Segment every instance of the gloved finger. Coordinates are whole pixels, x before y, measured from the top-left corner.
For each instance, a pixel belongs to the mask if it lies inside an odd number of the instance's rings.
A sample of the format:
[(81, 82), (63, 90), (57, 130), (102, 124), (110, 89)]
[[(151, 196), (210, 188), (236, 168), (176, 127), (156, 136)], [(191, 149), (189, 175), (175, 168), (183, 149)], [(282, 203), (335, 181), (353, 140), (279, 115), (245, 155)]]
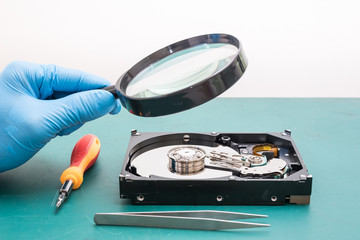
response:
[(71, 69), (66, 68), (50, 64), (48, 65), (41, 65), (44, 77), (40, 85), (46, 87), (46, 85), (54, 91), (63, 92), (76, 92), (102, 88), (110, 85), (109, 81), (103, 78), (90, 74), (83, 72), (79, 70)]
[(84, 125), (82, 124), (78, 124), (73, 126), (72, 126), (68, 128), (66, 128), (61, 131), (56, 135), (60, 136), (65, 136), (70, 134), (77, 130)]
[(110, 93), (106, 91), (100, 90), (93, 90), (72, 94), (63, 98), (51, 101), (52, 106), (51, 107), (50, 116), (48, 116), (49, 121), (56, 126), (58, 132), (73, 126), (84, 123), (91, 120), (98, 118), (113, 111), (116, 106), (116, 102), (114, 96)]
[(52, 95), (53, 96), (49, 96), (50, 99), (56, 99), (65, 97), (73, 93), (66, 92), (62, 92), (54, 91)]
[(50, 64), (48, 65), (44, 65), (20, 61), (16, 61), (9, 64), (6, 72), (12, 73), (13, 77), (10, 79), (17, 78), (17, 81), (21, 81), (21, 85), (25, 88), (26, 92), (40, 99), (46, 99), (50, 96), (52, 96), (54, 92), (66, 92), (70, 93), (102, 88), (110, 85), (109, 81), (103, 78), (77, 70), (62, 67)]
[(120, 100), (118, 98), (115, 102), (115, 106), (111, 112), (109, 113), (112, 115), (118, 114), (120, 112), (121, 108)]
[[(120, 100), (118, 98), (115, 102), (115, 106), (113, 110), (109, 113), (112, 115), (118, 114), (120, 112), (121, 108)], [(71, 94), (67, 93), (61, 92), (54, 92), (54, 93), (51, 97), (51, 99), (56, 99), (65, 97)]]

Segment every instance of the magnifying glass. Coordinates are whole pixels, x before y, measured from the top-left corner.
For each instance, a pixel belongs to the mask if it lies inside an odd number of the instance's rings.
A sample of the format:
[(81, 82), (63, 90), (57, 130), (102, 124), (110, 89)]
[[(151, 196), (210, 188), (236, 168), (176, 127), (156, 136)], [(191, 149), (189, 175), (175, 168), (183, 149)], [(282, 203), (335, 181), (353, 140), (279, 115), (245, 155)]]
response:
[(247, 66), (247, 59), (239, 41), (236, 37), (226, 34), (207, 34), (183, 40), (165, 47), (153, 53), (140, 61), (118, 79), (115, 85), (104, 88), (120, 100), (123, 106), (130, 112), (138, 116), (151, 117), (167, 115), (183, 111), (195, 107), (212, 99), (224, 92), (240, 79), (244, 72)]

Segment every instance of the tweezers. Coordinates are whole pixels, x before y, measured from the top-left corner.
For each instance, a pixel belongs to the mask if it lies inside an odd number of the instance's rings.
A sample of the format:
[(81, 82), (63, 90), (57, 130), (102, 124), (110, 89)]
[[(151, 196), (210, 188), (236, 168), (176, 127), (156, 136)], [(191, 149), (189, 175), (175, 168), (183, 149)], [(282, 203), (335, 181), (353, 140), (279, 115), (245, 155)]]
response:
[(247, 228), (266, 227), (270, 227), (270, 224), (253, 223), (247, 222), (232, 221), (230, 220), (259, 218), (266, 218), (266, 215), (251, 214), (232, 212), (208, 210), (200, 210), (196, 211), (179, 211), (133, 212), (111, 213), (95, 213), (94, 220), (97, 225), (110, 225), (131, 226), (146, 227), (165, 228), (184, 229), (207, 230), (215, 230), (236, 229)]

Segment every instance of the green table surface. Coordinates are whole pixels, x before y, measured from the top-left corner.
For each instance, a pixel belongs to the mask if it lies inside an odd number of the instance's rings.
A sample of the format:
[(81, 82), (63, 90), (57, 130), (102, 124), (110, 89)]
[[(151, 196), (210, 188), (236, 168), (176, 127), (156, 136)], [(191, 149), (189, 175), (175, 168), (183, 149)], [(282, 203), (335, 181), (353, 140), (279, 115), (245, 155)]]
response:
[[(354, 239), (357, 235), (356, 230), (360, 222), (358, 215), (360, 211), (360, 176), (360, 99), (315, 99), (219, 98), (203, 105), (185, 112), (165, 117), (147, 118), (136, 117), (123, 110), (119, 115), (107, 116), (88, 123), (71, 135), (54, 139), (28, 162), (19, 168), (0, 174), (0, 239), (185, 239), (335, 239)], [(137, 206), (119, 198), (119, 184), (118, 179), (130, 136), (131, 129), (147, 132), (281, 132), (285, 129), (291, 129), (293, 138), (313, 178), (311, 205), (257, 206), (161, 206), (155, 205)], [(202, 210), (204, 209), (231, 211), (270, 215), (268, 219), (255, 219), (250, 221), (271, 224), (271, 228), (246, 229), (226, 231), (208, 231), (112, 226), (96, 226), (93, 220), (94, 214), (100, 212), (183, 210)], [(57, 212), (54, 204), (61, 184), (59, 178), (63, 170), (68, 167), (72, 150), (76, 142), (84, 135), (89, 133), (97, 135), (102, 143), (101, 153), (95, 165), (86, 173), (84, 182), (80, 189), (74, 191)]]

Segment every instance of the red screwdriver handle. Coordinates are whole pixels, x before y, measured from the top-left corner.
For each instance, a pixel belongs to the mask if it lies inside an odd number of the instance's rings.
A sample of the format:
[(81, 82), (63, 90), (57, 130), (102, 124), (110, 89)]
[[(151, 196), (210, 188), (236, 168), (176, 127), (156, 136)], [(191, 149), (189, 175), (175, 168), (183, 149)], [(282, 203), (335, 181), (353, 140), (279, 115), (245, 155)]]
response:
[(97, 158), (100, 152), (101, 145), (99, 139), (95, 135), (89, 134), (81, 138), (76, 144), (73, 150), (71, 157), (71, 162), (70, 167), (66, 169), (63, 173), (60, 178), (61, 182), (63, 183), (67, 180), (73, 180), (73, 189), (77, 189), (81, 186), (83, 179), (83, 175), (85, 171), (93, 165)]
[(97, 158), (99, 154), (100, 150), (100, 141), (95, 135), (89, 134), (81, 138), (77, 143), (74, 148), (72, 152), (71, 159), (71, 163), (70, 167), (79, 167), (83, 160), (84, 161), (88, 156), (88, 162), (85, 163), (86, 165), (85, 171), (93, 165)]

